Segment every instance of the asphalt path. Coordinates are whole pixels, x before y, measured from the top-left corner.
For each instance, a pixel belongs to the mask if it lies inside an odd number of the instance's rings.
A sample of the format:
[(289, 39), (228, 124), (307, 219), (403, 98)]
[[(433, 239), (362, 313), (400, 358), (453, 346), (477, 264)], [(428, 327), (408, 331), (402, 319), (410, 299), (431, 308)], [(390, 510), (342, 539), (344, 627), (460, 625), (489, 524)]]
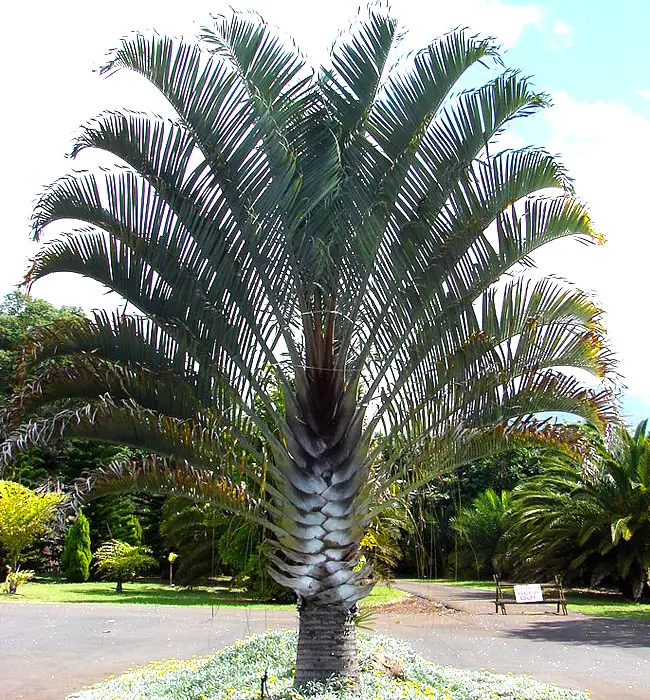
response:
[[(209, 654), (239, 638), (277, 628), (296, 628), (297, 616), (292, 610), (128, 605), (33, 604), (0, 602), (0, 699), (62, 700), (67, 694), (129, 668), (159, 659)], [(443, 613), (417, 614), (405, 611), (379, 613), (374, 620), (375, 631), (406, 639), (425, 657), (441, 665), (529, 674), (539, 679), (567, 687), (589, 689), (595, 700), (648, 700), (650, 696), (650, 621), (586, 617), (575, 613), (563, 618), (543, 610), (505, 616), (495, 615), (490, 593), (453, 587), (399, 583), (401, 587), (444, 604)]]
[(586, 616), (569, 609), (569, 616), (557, 615), (555, 605), (507, 606), (507, 616), (495, 613), (494, 592), (470, 588), (413, 582), (398, 582), (398, 588), (442, 603), (448, 612), (434, 617), (428, 615), (425, 622), (403, 619), (395, 635), (404, 637), (427, 658), (439, 664), (467, 668), (494, 670), (500, 673), (529, 674), (540, 680), (566, 687), (588, 690), (595, 700), (650, 700), (650, 619), (628, 619)]

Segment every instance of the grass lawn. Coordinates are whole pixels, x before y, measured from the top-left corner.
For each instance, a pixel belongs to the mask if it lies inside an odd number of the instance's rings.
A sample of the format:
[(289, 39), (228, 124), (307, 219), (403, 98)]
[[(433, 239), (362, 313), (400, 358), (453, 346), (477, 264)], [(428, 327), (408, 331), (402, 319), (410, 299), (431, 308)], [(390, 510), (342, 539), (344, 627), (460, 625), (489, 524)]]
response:
[[(115, 584), (107, 581), (79, 583), (70, 583), (53, 579), (38, 578), (18, 588), (17, 594), (11, 596), (4, 594), (0, 596), (0, 601), (47, 603), (104, 603), (168, 605), (204, 605), (266, 607), (295, 607), (291, 604), (270, 604), (251, 601), (242, 590), (230, 589), (227, 580), (217, 582), (214, 586), (189, 589), (182, 587), (170, 588), (166, 583), (137, 581), (125, 583), (123, 593), (115, 593)], [(396, 601), (408, 595), (401, 591), (381, 586), (377, 586), (363, 604), (370, 606)]]
[(636, 603), (625, 599), (619, 594), (614, 593), (582, 592), (569, 591), (567, 595), (567, 602), (569, 609), (588, 615), (607, 617), (628, 618), (650, 618), (650, 602)]
[[(650, 602), (636, 603), (625, 599), (620, 593), (613, 592), (567, 589), (567, 604), (570, 610), (593, 616), (625, 618), (650, 618)], [(418, 581), (456, 586), (464, 586), (486, 590), (494, 590), (494, 582), (486, 580), (467, 580), (459, 581), (447, 579), (408, 579), (412, 581)]]

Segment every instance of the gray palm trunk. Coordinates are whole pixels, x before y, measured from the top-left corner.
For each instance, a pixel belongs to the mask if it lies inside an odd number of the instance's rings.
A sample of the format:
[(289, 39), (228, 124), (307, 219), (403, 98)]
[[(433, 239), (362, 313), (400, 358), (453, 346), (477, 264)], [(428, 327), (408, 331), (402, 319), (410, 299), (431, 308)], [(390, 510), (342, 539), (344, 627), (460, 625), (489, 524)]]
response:
[(592, 389), (564, 370), (569, 366), (606, 379), (613, 365), (596, 306), (587, 295), (556, 279), (529, 280), (525, 272), (537, 248), (565, 236), (600, 241), (561, 164), (542, 149), (499, 150), (499, 135), (512, 119), (533, 113), (547, 104), (526, 79), (508, 70), (478, 88), (458, 92), (457, 85), (469, 69), (500, 60), (494, 44), (461, 31), (447, 34), (415, 54), (392, 63), (398, 29), (394, 19), (372, 10), (332, 50), (330, 65), (313, 73), (297, 50), (258, 18), (239, 14), (216, 18), (193, 45), (157, 35), (128, 37), (113, 54), (104, 72), (129, 69), (150, 81), (174, 109), (173, 120), (127, 111), (107, 112), (85, 127), (72, 152), (98, 148), (122, 160), (116, 169), (61, 178), (46, 190), (33, 213), (36, 237), (51, 223), (73, 220), (84, 224), (40, 249), (28, 276), (29, 283), (61, 270), (91, 277), (122, 296), (138, 313), (95, 314), (91, 320), (63, 321), (31, 332), (21, 376), (32, 376), (2, 414), (8, 438), (1, 449), (5, 462), (26, 445), (59, 436), (104, 440), (144, 449), (146, 458), (117, 460), (76, 483), (71, 500), (131, 490), (180, 495), (219, 506), (265, 527), (277, 545), (269, 563), (272, 576), (297, 594), (300, 620), (296, 682), (358, 674), (353, 620), (357, 604), (373, 586), (372, 571), (360, 565), (359, 544), (371, 520), (442, 472), (525, 441), (556, 444), (572, 437), (571, 431), (535, 416), (539, 412), (569, 412), (604, 426), (615, 414), (609, 389)]
[(367, 443), (363, 440), (361, 414), (354, 403), (347, 402), (354, 410), (345, 411), (345, 401), (335, 401), (337, 381), (333, 380), (331, 369), (312, 377), (316, 397), (306, 408), (306, 413), (289, 422), (291, 439), (295, 440), (295, 450), (285, 458), (292, 461), (283, 465), (283, 473), (289, 477), (278, 489), (282, 503), (282, 516), (278, 522), (288, 534), (278, 536), (279, 557), (272, 556), (270, 572), (277, 582), (297, 592), (300, 621), (295, 681), (298, 685), (334, 675), (356, 677), (358, 671), (354, 617), (358, 601), (372, 588), (369, 567), (359, 565), (359, 545), (368, 521), (369, 503), (363, 497), (363, 489), (368, 480)]

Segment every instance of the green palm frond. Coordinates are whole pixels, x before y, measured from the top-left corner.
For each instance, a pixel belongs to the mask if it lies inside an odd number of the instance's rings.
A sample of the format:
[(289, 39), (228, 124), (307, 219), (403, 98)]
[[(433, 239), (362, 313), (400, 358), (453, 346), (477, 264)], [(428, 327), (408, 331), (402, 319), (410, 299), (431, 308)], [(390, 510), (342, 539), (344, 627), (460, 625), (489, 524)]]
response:
[(189, 419), (194, 417), (201, 408), (193, 387), (171, 371), (154, 373), (140, 366), (127, 366), (108, 362), (93, 355), (80, 355), (73, 356), (65, 364), (56, 364), (40, 372), (37, 379), (30, 383), (13, 397), (3, 411), (14, 420), (19, 416), (28, 415), (40, 406), (54, 403), (61, 398), (89, 400), (98, 399), (108, 393), (114, 401), (131, 401), (146, 409), (156, 410), (174, 418)]
[(596, 466), (587, 468), (574, 458), (547, 458), (544, 470), (540, 476), (516, 488), (513, 493), (511, 522), (507, 533), (513, 566), (523, 570), (550, 573), (571, 569), (585, 572), (594, 586), (607, 576), (612, 581), (629, 581), (636, 597), (641, 595), (650, 562), (650, 550), (648, 546), (650, 493), (648, 481), (637, 481), (640, 466), (649, 459), (646, 423), (641, 423), (633, 436), (621, 427), (609, 448), (593, 430), (586, 431), (597, 457)]
[(24, 448), (29, 444), (46, 444), (56, 437), (91, 439), (127, 445), (163, 455), (186, 459), (198, 467), (209, 468), (219, 472), (223, 464), (229, 464), (231, 446), (224, 446), (222, 441), (224, 416), (214, 417), (207, 412), (196, 415), (190, 420), (172, 418), (144, 408), (130, 399), (116, 401), (106, 394), (96, 401), (77, 408), (64, 409), (51, 416), (35, 419), (22, 425), (7, 438), (2, 447), (4, 461), (8, 460), (17, 451)]
[(587, 452), (588, 446), (582, 435), (573, 427), (528, 415), (514, 421), (496, 423), (488, 427), (478, 428), (456, 424), (445, 433), (433, 439), (426, 425), (411, 431), (403, 442), (403, 448), (396, 451), (392, 458), (377, 464), (371, 469), (367, 492), (370, 505), (368, 519), (386, 510), (437, 477), (461, 466), (470, 464), (479, 459), (514, 448), (535, 445), (541, 448), (559, 450), (573, 456), (582, 455)]

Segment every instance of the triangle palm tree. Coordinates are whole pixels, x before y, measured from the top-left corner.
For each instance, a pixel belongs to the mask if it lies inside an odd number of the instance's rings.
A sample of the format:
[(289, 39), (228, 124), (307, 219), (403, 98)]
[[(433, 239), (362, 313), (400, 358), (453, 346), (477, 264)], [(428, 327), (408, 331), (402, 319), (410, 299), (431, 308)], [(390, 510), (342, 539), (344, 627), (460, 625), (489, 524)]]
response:
[[(398, 34), (395, 19), (373, 9), (332, 48), (329, 67), (312, 72), (299, 52), (255, 15), (216, 16), (194, 44), (162, 36), (137, 34), (122, 41), (102, 71), (132, 70), (157, 87), (174, 110), (174, 120), (125, 110), (105, 113), (84, 128), (72, 152), (101, 148), (123, 161), (110, 172), (72, 174), (51, 184), (34, 209), (36, 237), (52, 222), (71, 219), (83, 224), (40, 250), (27, 277), (30, 283), (61, 270), (93, 278), (120, 295), (140, 313), (95, 314), (94, 320), (55, 324), (33, 335), (26, 362), (37, 376), (8, 407), (13, 430), (4, 447), (5, 460), (23, 445), (61, 435), (134, 444), (152, 454), (139, 462), (114, 464), (88, 477), (86, 486), (102, 492), (141, 487), (211, 500), (266, 525), (277, 543), (271, 575), (298, 594), (300, 626), (296, 682), (357, 672), (353, 619), (357, 603), (372, 587), (371, 571), (358, 567), (358, 547), (366, 526), (377, 513), (436, 474), (522, 439), (556, 440), (563, 431), (534, 417), (538, 412), (565, 411), (601, 424), (613, 417), (609, 393), (590, 389), (561, 368), (581, 368), (603, 379), (611, 366), (596, 307), (587, 295), (556, 279), (529, 280), (524, 273), (536, 248), (565, 236), (597, 240), (585, 207), (573, 197), (570, 180), (554, 157), (539, 148), (499, 151), (498, 136), (511, 120), (534, 113), (547, 104), (524, 77), (502, 68), (494, 43), (459, 30), (443, 36), (418, 52), (393, 62)], [(488, 63), (496, 69), (488, 83), (462, 91), (456, 88), (473, 66)], [(20, 417), (64, 397), (76, 403), (19, 425)], [(378, 433), (402, 447), (382, 461)]]

